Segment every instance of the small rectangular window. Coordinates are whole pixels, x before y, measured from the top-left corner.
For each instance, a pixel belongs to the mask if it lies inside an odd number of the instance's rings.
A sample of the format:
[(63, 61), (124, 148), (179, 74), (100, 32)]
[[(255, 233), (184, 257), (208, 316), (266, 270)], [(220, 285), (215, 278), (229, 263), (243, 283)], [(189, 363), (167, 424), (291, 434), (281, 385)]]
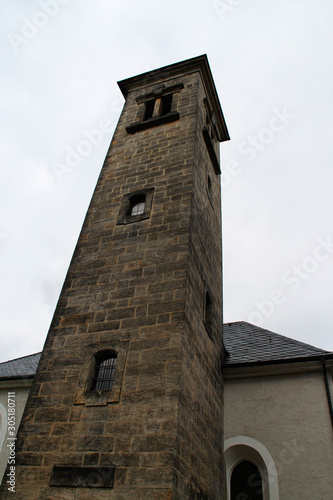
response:
[(179, 119), (180, 117), (179, 111), (177, 110), (178, 104), (179, 93), (184, 87), (183, 82), (166, 88), (165, 85), (159, 85), (152, 89), (146, 94), (137, 96), (135, 99), (138, 105), (137, 111), (134, 122), (126, 126), (127, 133), (131, 134), (167, 123), (171, 123)]
[(144, 214), (146, 197), (144, 194), (133, 196), (130, 200), (129, 216), (136, 216)]
[(145, 189), (124, 195), (123, 199), (121, 203), (117, 224), (122, 224), (135, 223), (149, 218), (152, 206), (154, 188), (149, 188)]

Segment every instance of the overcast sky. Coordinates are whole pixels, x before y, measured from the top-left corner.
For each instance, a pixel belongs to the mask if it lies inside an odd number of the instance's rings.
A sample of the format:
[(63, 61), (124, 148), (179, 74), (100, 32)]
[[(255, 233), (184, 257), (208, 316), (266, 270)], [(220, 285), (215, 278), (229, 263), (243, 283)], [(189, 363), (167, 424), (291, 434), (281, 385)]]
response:
[[(290, 1), (244, 0), (167, 0), (93, 0), (1, 0), (1, 115), (1, 171), (0, 236), (1, 274), (0, 295), (1, 361), (37, 352), (42, 348), (79, 232), (123, 103), (117, 81), (155, 68), (207, 53), (231, 139), (221, 145), (223, 200), (224, 322), (243, 320), (328, 350), (333, 350), (333, 227), (333, 183), (331, 121), (333, 77), (332, 47), (333, 5), (331, 1), (294, 0)], [(76, 152), (93, 129), (101, 129), (100, 140), (70, 162), (68, 154)]]

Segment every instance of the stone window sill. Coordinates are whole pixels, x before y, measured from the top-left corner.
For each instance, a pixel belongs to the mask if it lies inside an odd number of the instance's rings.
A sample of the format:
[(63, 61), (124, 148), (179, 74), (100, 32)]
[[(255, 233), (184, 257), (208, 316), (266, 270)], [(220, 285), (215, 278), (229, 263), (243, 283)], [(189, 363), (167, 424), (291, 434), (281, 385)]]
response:
[(154, 127), (163, 124), (172, 122), (177, 120), (181, 117), (178, 111), (172, 111), (166, 115), (153, 117), (147, 120), (133, 123), (126, 127), (126, 131), (130, 134), (133, 134), (139, 131)]

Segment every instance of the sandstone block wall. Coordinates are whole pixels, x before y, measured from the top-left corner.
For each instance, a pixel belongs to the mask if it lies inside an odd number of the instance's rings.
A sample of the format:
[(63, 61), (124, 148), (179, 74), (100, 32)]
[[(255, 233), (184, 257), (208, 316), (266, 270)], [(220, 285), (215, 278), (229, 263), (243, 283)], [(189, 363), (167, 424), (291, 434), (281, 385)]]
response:
[[(158, 70), (134, 88), (130, 86), (124, 107), (91, 202), (61, 293), (20, 429), (18, 447), (17, 498), (44, 499), (104, 498), (121, 499), (223, 499), (222, 423), (221, 328), (222, 322), (221, 219), (219, 178), (214, 171), (202, 133), (205, 120), (204, 98), (206, 94), (203, 75), (189, 64), (187, 70), (177, 74)], [(171, 121), (130, 133), (125, 128), (137, 121), (140, 97), (162, 85), (178, 88)], [(115, 467), (113, 488), (89, 488), (49, 486), (53, 466), (93, 467), (101, 476), (111, 467)], [(111, 348), (118, 354), (115, 380), (110, 394), (91, 394), (89, 387), (94, 353)], [(151, 210), (146, 219), (122, 223), (120, 216), (126, 195), (143, 190), (152, 193)], [(207, 330), (203, 321), (205, 293), (207, 286), (213, 300), (211, 329)], [(207, 196), (207, 175), (213, 183)], [(8, 498), (4, 487), (0, 498)]]

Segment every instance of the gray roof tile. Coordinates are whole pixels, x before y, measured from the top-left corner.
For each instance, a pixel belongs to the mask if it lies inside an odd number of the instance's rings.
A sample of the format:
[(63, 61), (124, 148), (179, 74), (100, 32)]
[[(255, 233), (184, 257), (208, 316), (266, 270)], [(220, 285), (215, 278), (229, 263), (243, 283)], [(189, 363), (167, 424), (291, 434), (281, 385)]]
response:
[(328, 353), (327, 351), (314, 347), (310, 345), (278, 334), (243, 321), (223, 324), (224, 344), (228, 354), (224, 360), (224, 365), (227, 366), (238, 364), (269, 362), (275, 362), (294, 359), (321, 356)]
[[(240, 364), (261, 363), (265, 363), (296, 359), (322, 356), (324, 354), (333, 354), (326, 351), (307, 344), (275, 333), (243, 321), (223, 324), (224, 344), (228, 354), (224, 360), (224, 365), (228, 366)], [(41, 353), (36, 353), (31, 355), (0, 363), (0, 379), (5, 379), (23, 377), (32, 377), (36, 372)]]
[(0, 379), (19, 378), (32, 377), (36, 372), (41, 353), (36, 353), (23, 357), (14, 359), (6, 362), (0, 363)]

